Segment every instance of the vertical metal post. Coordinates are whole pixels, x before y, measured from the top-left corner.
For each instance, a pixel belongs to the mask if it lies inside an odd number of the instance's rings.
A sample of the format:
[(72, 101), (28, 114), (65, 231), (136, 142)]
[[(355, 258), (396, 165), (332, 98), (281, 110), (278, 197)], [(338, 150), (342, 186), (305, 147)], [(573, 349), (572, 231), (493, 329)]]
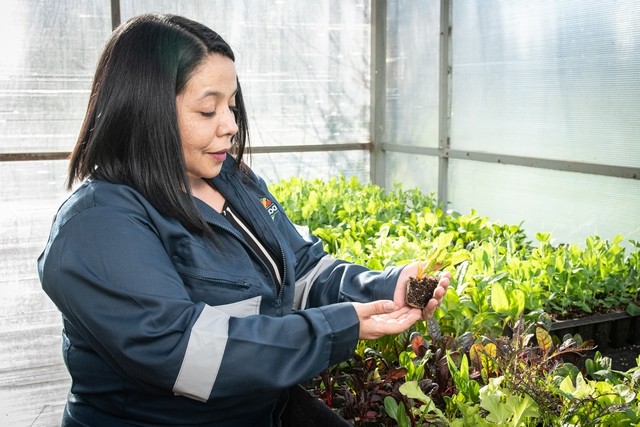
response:
[(370, 154), (370, 182), (384, 188), (386, 179), (385, 153), (383, 147), (385, 135), (386, 73), (386, 48), (387, 26), (387, 0), (371, 0), (371, 85), (370, 89), (371, 101), (370, 135), (372, 148)]
[(118, 0), (111, 0), (111, 18), (112, 30), (116, 30), (114, 29), (119, 26), (121, 22), (120, 7), (120, 1)]
[(448, 201), (448, 174), (449, 164), (448, 151), (450, 147), (450, 128), (451, 106), (451, 79), (452, 75), (451, 52), (451, 37), (452, 33), (451, 18), (452, 1), (448, 0), (440, 0), (440, 31), (439, 54), (439, 98), (438, 102), (439, 108), (438, 141), (439, 158), (438, 169), (438, 203), (443, 207)]

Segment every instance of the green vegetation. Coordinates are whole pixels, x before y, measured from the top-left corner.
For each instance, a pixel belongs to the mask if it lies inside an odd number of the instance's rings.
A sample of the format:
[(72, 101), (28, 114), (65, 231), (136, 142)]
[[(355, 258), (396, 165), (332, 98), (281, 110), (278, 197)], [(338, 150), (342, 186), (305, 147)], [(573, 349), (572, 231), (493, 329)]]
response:
[[(528, 317), (544, 312), (558, 318), (624, 309), (631, 315), (640, 313), (640, 242), (629, 241), (634, 250), (629, 254), (622, 245), (623, 237), (618, 235), (612, 242), (590, 235), (583, 244), (553, 244), (550, 233), (537, 233), (531, 242), (520, 225), (498, 224), (472, 210), (470, 214), (446, 213), (431, 195), (424, 195), (417, 189), (403, 190), (398, 186), (387, 192), (374, 185), (360, 183), (355, 179), (340, 177), (323, 181), (294, 178), (272, 185), (271, 189), (294, 223), (306, 226), (325, 242), (326, 250), (337, 257), (376, 269), (428, 259), (430, 254), (445, 249), (438, 245), (446, 244), (446, 252), (455, 260), (466, 259), (470, 261), (445, 267), (452, 272), (454, 292), (448, 294), (444, 306), (443, 326), (447, 328), (464, 319), (476, 318), (470, 329), (465, 325), (464, 330), (483, 330), (485, 325), (499, 318), (503, 322), (516, 319), (523, 310)], [(464, 305), (463, 313), (452, 313), (450, 307)]]
[(640, 425), (640, 364), (626, 372), (612, 371), (610, 361), (598, 354), (584, 362), (582, 372), (576, 366), (595, 345), (576, 336), (552, 337), (548, 331), (553, 320), (617, 311), (640, 315), (640, 242), (628, 241), (631, 251), (625, 250), (622, 235), (608, 241), (591, 235), (582, 243), (553, 244), (551, 234), (540, 232), (531, 241), (520, 225), (497, 224), (473, 211), (468, 214), (443, 211), (432, 196), (397, 186), (390, 191), (341, 177), (324, 181), (293, 178), (270, 187), (294, 223), (306, 226), (325, 242), (326, 251), (338, 257), (376, 269), (447, 255), (453, 282), (433, 320), (416, 324), (413, 329), (399, 335), (359, 343), (354, 359), (328, 370), (308, 387), (357, 425), (546, 426), (577, 426)]

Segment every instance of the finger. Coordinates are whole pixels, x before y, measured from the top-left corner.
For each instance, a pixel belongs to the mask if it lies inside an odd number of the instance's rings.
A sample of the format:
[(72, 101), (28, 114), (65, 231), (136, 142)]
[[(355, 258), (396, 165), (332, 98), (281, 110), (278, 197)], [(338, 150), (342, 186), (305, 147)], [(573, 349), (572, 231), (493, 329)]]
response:
[(429, 300), (427, 304), (423, 309), (423, 318), (425, 319), (433, 314), (440, 304), (446, 293), (447, 289), (448, 283), (443, 287), (439, 286), (435, 289), (433, 297)]
[(436, 299), (432, 298), (427, 304), (423, 310), (422, 311), (422, 318), (425, 319), (428, 317), (432, 316), (435, 311), (438, 307), (439, 303)]
[(442, 272), (439, 276), (439, 283), (442, 284), (446, 283), (447, 285), (450, 283), (451, 277), (451, 273), (449, 272)]
[(437, 300), (437, 301), (441, 301), (444, 296), (446, 292), (446, 287), (439, 286), (435, 289), (434, 293), (433, 298)]

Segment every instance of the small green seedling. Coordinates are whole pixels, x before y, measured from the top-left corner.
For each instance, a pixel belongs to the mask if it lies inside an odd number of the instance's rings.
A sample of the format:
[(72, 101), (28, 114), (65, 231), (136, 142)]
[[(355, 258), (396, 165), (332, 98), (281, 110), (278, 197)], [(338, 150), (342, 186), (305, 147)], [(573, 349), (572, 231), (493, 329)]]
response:
[(416, 276), (409, 278), (405, 300), (408, 305), (420, 309), (424, 308), (433, 296), (440, 280), (434, 275), (437, 271), (442, 270), (450, 265), (455, 265), (469, 258), (468, 254), (463, 251), (452, 252), (447, 250), (453, 239), (453, 233), (441, 233), (436, 238), (433, 245), (426, 256), (426, 260), (419, 265)]

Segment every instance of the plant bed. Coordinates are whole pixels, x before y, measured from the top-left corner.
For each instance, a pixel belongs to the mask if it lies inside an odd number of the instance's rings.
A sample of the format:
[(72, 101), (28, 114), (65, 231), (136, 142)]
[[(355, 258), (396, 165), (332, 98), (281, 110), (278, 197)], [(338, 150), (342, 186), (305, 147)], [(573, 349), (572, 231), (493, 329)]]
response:
[[(353, 360), (331, 368), (309, 383), (307, 389), (357, 426), (480, 425), (487, 426), (632, 425), (640, 425), (640, 399), (634, 396), (640, 382), (638, 357), (640, 345), (640, 241), (629, 241), (631, 252), (622, 246), (622, 235), (607, 241), (598, 236), (588, 236), (583, 243), (553, 244), (551, 233), (535, 233), (535, 241), (530, 241), (521, 226), (496, 224), (472, 211), (468, 215), (443, 210), (430, 196), (396, 187), (389, 191), (342, 178), (326, 181), (305, 181), (297, 179), (271, 187), (294, 223), (306, 226), (323, 241), (330, 255), (377, 270), (418, 260), (426, 263), (419, 277), (446, 268), (452, 278), (440, 308), (434, 315), (441, 333), (419, 321), (414, 331), (358, 344)], [(443, 254), (464, 255), (465, 261), (428, 267), (429, 256), (444, 247)], [(412, 288), (412, 296), (428, 296), (428, 292)], [(536, 325), (525, 329), (523, 324)]]
[[(640, 355), (640, 344), (633, 345), (629, 345), (619, 348), (610, 348), (601, 352), (605, 356), (611, 359), (611, 368), (619, 371), (627, 371), (636, 366), (637, 364), (637, 359)], [(585, 355), (590, 358), (594, 357), (595, 352), (589, 352)]]
[(474, 343), (469, 335), (455, 339), (440, 332), (437, 322), (432, 319), (428, 322), (429, 336), (414, 332), (408, 338), (399, 340), (406, 348), (396, 360), (387, 359), (381, 352), (368, 348), (348, 362), (331, 368), (305, 386), (311, 395), (326, 402), (332, 409), (357, 427), (377, 426), (472, 425), (496, 426), (633, 425), (640, 421), (640, 407), (633, 391), (637, 386), (638, 356), (633, 354), (640, 346), (623, 350), (630, 363), (623, 368), (608, 354), (595, 351), (591, 342), (568, 336), (564, 342), (555, 342), (542, 324), (519, 321), (511, 329), (511, 335)]
[(635, 345), (640, 344), (640, 315), (629, 315), (627, 312), (618, 312), (603, 314), (553, 322), (550, 328), (551, 333), (561, 338), (567, 334), (573, 335), (578, 334), (585, 340), (593, 340), (601, 351), (611, 348), (616, 349), (631, 345)]

